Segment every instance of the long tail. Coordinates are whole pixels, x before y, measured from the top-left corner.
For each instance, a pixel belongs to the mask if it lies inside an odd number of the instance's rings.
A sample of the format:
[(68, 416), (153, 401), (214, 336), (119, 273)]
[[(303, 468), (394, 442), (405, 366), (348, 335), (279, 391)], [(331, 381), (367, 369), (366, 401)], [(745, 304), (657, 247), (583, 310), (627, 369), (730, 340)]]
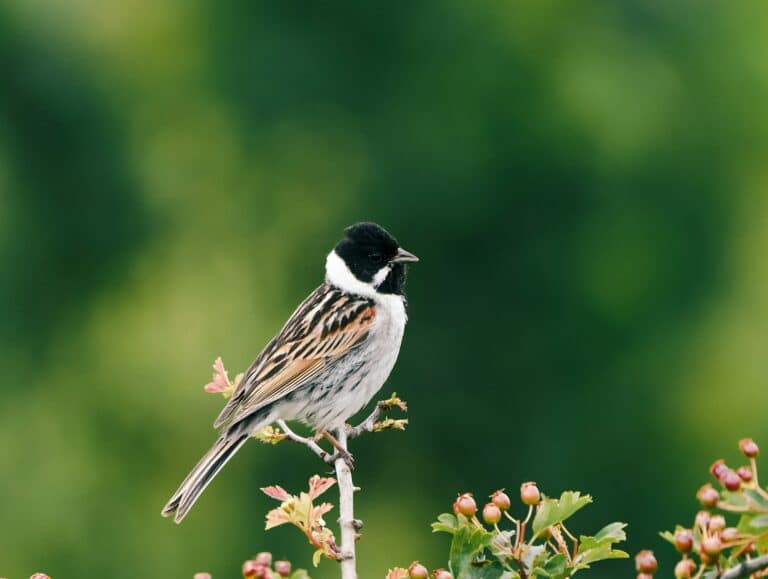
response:
[(178, 524), (182, 521), (201, 494), (216, 475), (249, 438), (247, 433), (239, 432), (231, 434), (223, 434), (192, 470), (166, 505), (162, 511), (163, 516), (168, 517), (175, 513), (174, 522)]

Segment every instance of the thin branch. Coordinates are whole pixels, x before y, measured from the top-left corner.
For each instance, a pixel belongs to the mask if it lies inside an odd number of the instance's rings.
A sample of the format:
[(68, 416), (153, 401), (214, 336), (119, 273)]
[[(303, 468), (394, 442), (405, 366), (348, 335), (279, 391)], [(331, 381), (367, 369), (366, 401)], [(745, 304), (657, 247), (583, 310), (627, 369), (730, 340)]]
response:
[[(340, 504), (340, 515), (339, 522), (341, 533), (341, 555), (340, 562), (342, 579), (357, 579), (355, 545), (359, 524), (354, 517), (354, 494), (355, 490), (350, 467), (346, 458), (341, 454), (335, 461), (336, 477), (339, 490)], [(348, 436), (346, 429), (342, 427), (338, 430), (337, 439), (341, 448), (346, 452)]]
[[(396, 407), (400, 408), (403, 412), (407, 412), (407, 407), (406, 403), (393, 394), (389, 399), (378, 401), (373, 411), (366, 419), (356, 426), (347, 428), (347, 436), (349, 439), (357, 437), (366, 432), (373, 432), (377, 430), (376, 426), (384, 411)], [(401, 421), (403, 424), (398, 429), (403, 429), (407, 421)]]
[(293, 441), (306, 446), (322, 460), (329, 464), (334, 464), (334, 457), (332, 456), (318, 445), (313, 439), (300, 436), (290, 429), (284, 420), (278, 420), (277, 423), (289, 439)]
[(768, 568), (768, 555), (762, 555), (762, 556), (746, 561), (728, 570), (724, 573), (720, 575), (720, 579), (737, 579), (746, 578), (758, 571)]

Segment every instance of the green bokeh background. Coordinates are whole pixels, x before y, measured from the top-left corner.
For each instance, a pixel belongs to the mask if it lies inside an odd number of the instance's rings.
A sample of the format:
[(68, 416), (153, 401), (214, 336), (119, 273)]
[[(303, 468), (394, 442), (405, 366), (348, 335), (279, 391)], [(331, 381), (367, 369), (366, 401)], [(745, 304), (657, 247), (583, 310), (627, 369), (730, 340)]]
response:
[[(768, 13), (763, 2), (506, 1), (336, 2), (1, 0), (0, 13), (0, 575), (15, 579), (44, 570), (56, 579), (102, 577), (190, 578), (194, 571), (210, 570), (216, 578), (237, 577), (241, 560), (263, 548), (308, 567), (312, 553), (298, 533), (286, 528), (264, 534), (263, 515), (273, 505), (257, 488), (273, 482), (297, 491), (319, 467), (303, 448), (248, 445), (218, 478), (180, 528), (159, 516), (161, 505), (215, 436), (210, 426), (223, 401), (201, 391), (217, 354), (234, 370), (244, 368), (322, 276), (323, 258), (346, 224), (365, 219), (381, 222), (422, 259), (409, 278), (410, 321), (399, 362), (385, 390), (400, 392), (410, 405), (410, 430), (357, 441), (358, 512), (367, 524), (359, 548), (361, 579), (383, 577), (387, 567), (419, 559), (432, 566), (445, 564), (448, 537), (430, 534), (429, 523), (463, 489), (481, 495), (531, 479), (553, 494), (567, 487), (591, 492), (597, 500), (574, 524), (586, 533), (613, 519), (630, 522), (628, 550), (655, 547), (670, 577), (673, 555), (655, 533), (694, 516), (694, 493), (713, 457), (736, 458), (735, 440), (747, 434), (768, 445), (766, 340), (768, 336)], [(590, 578), (632, 577), (631, 563), (615, 560), (588, 572)], [(312, 576), (330, 579), (338, 570), (326, 560)]]

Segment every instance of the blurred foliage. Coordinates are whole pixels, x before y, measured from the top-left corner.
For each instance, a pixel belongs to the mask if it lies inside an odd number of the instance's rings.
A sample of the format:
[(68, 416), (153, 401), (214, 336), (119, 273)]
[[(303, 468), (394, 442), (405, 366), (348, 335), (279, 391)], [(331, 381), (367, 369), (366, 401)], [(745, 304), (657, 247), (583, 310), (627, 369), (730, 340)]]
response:
[[(262, 530), (269, 502), (257, 488), (305, 480), (316, 466), (301, 448), (250, 446), (219, 477), (181, 528), (158, 516), (162, 503), (215, 435), (208, 427), (220, 405), (200, 389), (217, 354), (243, 369), (322, 276), (323, 257), (347, 223), (370, 218), (387, 227), (423, 261), (412, 269), (409, 286), (411, 320), (399, 363), (387, 387), (409, 399), (411, 424), (406, 434), (355, 443), (365, 532), (359, 548), (363, 577), (381, 577), (391, 565), (419, 557), (431, 566), (443, 565), (444, 541), (427, 533), (431, 514), (445, 509), (460, 488), (493, 490), (495, 480), (534, 479), (549, 488), (588, 488), (599, 500), (577, 523), (587, 529), (613, 519), (629, 521), (627, 551), (654, 546), (657, 531), (682, 518), (700, 467), (737, 437), (766, 438), (768, 309), (768, 195), (768, 59), (768, 15), (762, 2), (568, 2), (560, 0), (335, 3), (269, 2), (0, 0), (0, 361), (5, 369), (0, 390), (0, 571), (14, 578), (39, 570), (62, 577), (185, 577), (205, 568), (218, 577), (235, 576), (244, 557), (263, 548), (282, 558), (302, 551), (301, 537)], [(619, 577), (629, 564), (618, 560), (587, 573), (593, 577)], [(318, 579), (335, 576), (331, 565), (322, 566)]]

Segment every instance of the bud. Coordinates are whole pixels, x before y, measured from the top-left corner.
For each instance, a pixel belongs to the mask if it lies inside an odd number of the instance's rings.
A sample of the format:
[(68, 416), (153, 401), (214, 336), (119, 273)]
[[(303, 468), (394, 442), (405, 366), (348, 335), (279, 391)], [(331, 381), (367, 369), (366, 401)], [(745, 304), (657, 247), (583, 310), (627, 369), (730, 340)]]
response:
[(282, 577), (286, 577), (290, 575), (291, 571), (291, 564), (289, 561), (285, 561), (281, 560), (282, 561), (276, 561), (274, 565), (275, 571)]
[(719, 499), (719, 493), (711, 484), (707, 483), (701, 487), (698, 491), (696, 496), (699, 501), (703, 506), (708, 507), (715, 507)]
[(739, 447), (741, 451), (745, 456), (749, 458), (753, 458), (757, 457), (759, 453), (759, 449), (756, 443), (750, 438), (744, 438), (739, 443)]
[(509, 496), (502, 491), (504, 490), (498, 490), (491, 495), (492, 502), (502, 511), (506, 511), (510, 508), (511, 502)]
[(444, 569), (440, 569), (436, 570), (433, 575), (433, 579), (453, 579), (453, 578), (452, 574)]
[(745, 482), (751, 482), (753, 478), (753, 474), (751, 469), (747, 466), (741, 466), (736, 470), (737, 475)]
[(696, 570), (696, 566), (695, 562), (691, 559), (683, 559), (676, 564), (675, 571), (675, 579), (690, 579)]
[(529, 506), (534, 506), (539, 504), (541, 496), (538, 488), (535, 482), (531, 481), (522, 484), (520, 494), (522, 502)]
[(729, 468), (725, 464), (724, 460), (720, 459), (710, 466), (710, 471), (715, 478), (720, 479), (722, 473), (726, 471)]
[(701, 544), (701, 552), (713, 557), (718, 556), (722, 549), (722, 544), (720, 538), (716, 536), (710, 536), (702, 539)]
[(717, 514), (711, 516), (709, 523), (709, 530), (713, 532), (717, 532), (722, 530), (726, 527), (726, 523), (725, 518), (721, 515)]
[(636, 570), (640, 573), (645, 573), (651, 575), (656, 572), (658, 565), (655, 557), (652, 551), (648, 550), (643, 550), (638, 553), (635, 558)]
[(727, 527), (722, 531), (720, 536), (722, 541), (733, 541), (737, 539), (740, 534), (738, 529), (734, 527)]
[(429, 573), (428, 569), (415, 560), (410, 566), (408, 570), (409, 575), (410, 579), (429, 579)]
[(268, 567), (272, 565), (272, 560), (273, 558), (271, 552), (261, 552), (256, 555), (255, 560), (257, 564), (263, 565)]
[(733, 470), (729, 470), (723, 474), (720, 480), (723, 485), (727, 490), (732, 491), (738, 491), (741, 486), (741, 479)]
[(454, 511), (468, 517), (474, 516), (477, 511), (477, 506), (475, 501), (470, 493), (464, 493), (458, 497), (454, 503)]
[(693, 535), (691, 531), (687, 529), (681, 529), (676, 531), (674, 536), (675, 542), (675, 546), (678, 551), (682, 553), (686, 553), (690, 552), (693, 547)]
[(498, 523), (501, 519), (502, 514), (500, 509), (492, 502), (485, 505), (482, 512), (482, 517), (485, 522), (490, 525), (494, 525)]
[(706, 511), (699, 511), (695, 518), (695, 525), (702, 527), (706, 527), (709, 523), (710, 518), (710, 514)]

